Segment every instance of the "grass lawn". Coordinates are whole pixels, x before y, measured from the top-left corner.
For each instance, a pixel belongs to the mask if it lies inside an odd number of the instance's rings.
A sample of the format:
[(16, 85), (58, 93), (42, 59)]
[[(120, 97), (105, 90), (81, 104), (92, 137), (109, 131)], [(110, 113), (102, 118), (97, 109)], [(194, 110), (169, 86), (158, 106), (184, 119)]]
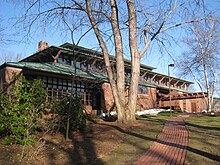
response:
[[(116, 164), (125, 165), (131, 164), (139, 158), (143, 153), (147, 151), (147, 150), (153, 143), (156, 139), (159, 134), (162, 130), (164, 126), (164, 124), (167, 118), (169, 118), (170, 113), (164, 112), (166, 113), (161, 113), (157, 116), (143, 115), (145, 116), (139, 117), (139, 119), (136, 125), (125, 133), (126, 134), (125, 138), (122, 143), (120, 143), (118, 147), (109, 154), (102, 158), (101, 161), (103, 164), (108, 165)], [(172, 116), (177, 116), (178, 114), (176, 113)]]
[(195, 164), (204, 165), (215, 165), (220, 164), (220, 116), (216, 117), (212, 116), (196, 115), (192, 115), (186, 119), (186, 124), (189, 131), (189, 145), (186, 158), (186, 164), (190, 164), (195, 165)]

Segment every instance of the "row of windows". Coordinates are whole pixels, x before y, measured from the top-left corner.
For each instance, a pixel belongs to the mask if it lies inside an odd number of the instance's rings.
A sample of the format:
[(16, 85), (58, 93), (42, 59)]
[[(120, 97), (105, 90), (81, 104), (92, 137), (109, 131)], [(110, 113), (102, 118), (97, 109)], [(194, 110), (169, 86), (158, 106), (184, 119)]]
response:
[[(100, 72), (106, 74), (106, 70), (104, 68), (103, 64), (101, 64), (95, 63), (92, 67), (91, 64), (86, 61), (81, 61), (86, 59), (81, 59), (76, 62), (76, 67), (81, 69), (84, 70), (88, 70), (92, 69), (94, 71)], [(63, 55), (60, 55), (58, 59), (58, 63), (72, 65), (74, 65), (74, 59), (71, 57)], [(151, 80), (152, 76), (148, 74), (146, 74), (146, 76), (139, 78), (143, 81), (147, 81), (147, 82), (151, 83)], [(160, 78), (156, 76), (152, 81), (155, 83), (159, 84), (161, 79), (162, 78)], [(163, 79), (161, 83), (164, 85), (168, 86), (168, 81), (167, 79)], [(129, 78), (131, 77), (131, 73), (127, 71), (126, 70), (125, 75), (128, 79)], [(171, 81), (171, 87), (174, 87), (174, 83), (173, 85)], [(177, 85), (177, 88), (181, 88), (181, 86), (179, 85)], [(184, 89), (187, 87), (183, 86)]]
[[(74, 65), (74, 61), (73, 58), (66, 56), (61, 55), (58, 59), (58, 63), (62, 64), (73, 65)], [(81, 69), (84, 70), (90, 70), (91, 68), (91, 64), (86, 62), (78, 61), (76, 63), (76, 67)], [(103, 64), (97, 64), (99, 63), (95, 64), (92, 66), (92, 70), (94, 71), (103, 72), (104, 74), (105, 70)]]
[[(54, 96), (60, 96), (72, 93), (73, 96), (81, 98), (84, 105), (92, 105), (92, 95), (93, 91), (87, 83), (80, 82), (76, 82), (73, 84), (71, 80), (54, 78), (51, 77), (39, 76), (37, 78), (42, 80), (44, 84), (43, 84), (46, 89), (48, 90), (48, 94), (53, 97)], [(73, 89), (72, 87), (73, 86)]]
[(141, 94), (148, 94), (148, 87), (141, 85), (139, 85), (139, 89), (138, 93)]
[[(79, 82), (75, 82), (73, 85), (73, 90), (71, 80), (54, 78), (50, 77), (41, 76), (37, 76), (37, 78), (42, 80), (44, 84), (44, 87), (47, 89), (49, 96), (55, 97), (56, 96), (61, 96), (72, 93), (72, 95), (79, 97), (80, 97), (84, 105), (91, 105), (94, 107), (98, 106), (97, 105), (97, 98), (93, 90), (87, 83)], [(148, 94), (148, 88), (145, 86), (139, 85), (139, 94)], [(31, 79), (30, 77), (29, 79)]]

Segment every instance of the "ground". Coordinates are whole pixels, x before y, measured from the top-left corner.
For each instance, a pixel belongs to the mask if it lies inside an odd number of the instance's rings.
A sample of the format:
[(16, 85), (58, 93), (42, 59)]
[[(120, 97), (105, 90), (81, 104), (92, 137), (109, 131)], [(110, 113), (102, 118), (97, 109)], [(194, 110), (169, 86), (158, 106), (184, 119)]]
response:
[(220, 112), (215, 114), (215, 116), (211, 116), (210, 114), (191, 114), (189, 118), (186, 119), (186, 124), (190, 134), (189, 141), (188, 149), (185, 164), (188, 165), (192, 165), (196, 164), (203, 165), (220, 165), (220, 116)]
[[(42, 164), (47, 165), (58, 164), (75, 165), (86, 164), (107, 165), (118, 164), (122, 165), (131, 164), (139, 158), (153, 143), (156, 139), (158, 135), (162, 130), (165, 120), (169, 117), (169, 113), (162, 115), (155, 116), (145, 115), (133, 125), (125, 125), (114, 122), (108, 122), (100, 119), (94, 120), (97, 122), (88, 122), (85, 130), (72, 133), (70, 141), (66, 141), (62, 134), (57, 134), (39, 133), (40, 140), (33, 146), (9, 145), (4, 145), (2, 139), (0, 139), (0, 165), (10, 164), (15, 165), (22, 164), (31, 164), (35, 165)], [(186, 124), (190, 134), (189, 145), (187, 153), (186, 162), (187, 165), (198, 164), (220, 164), (220, 137), (220, 116), (211, 116), (198, 114), (194, 114), (186, 119)]]
[[(46, 134), (33, 146), (25, 146), (24, 148), (20, 145), (4, 145), (1, 140), (0, 149), (0, 164), (103, 164), (104, 159), (110, 159), (104, 157), (114, 150), (118, 148), (122, 141), (124, 141), (127, 130), (137, 130), (137, 128), (143, 128), (146, 124), (146, 122), (138, 122), (132, 125), (127, 125), (119, 124), (116, 122), (108, 122), (101, 120), (97, 120), (97, 123), (90, 122), (84, 131), (78, 131), (71, 134), (71, 140), (67, 142), (62, 134)], [(22, 155), (25, 157), (22, 160)], [(158, 134), (160, 130), (155, 133)], [(23, 149), (24, 153), (21, 153)]]

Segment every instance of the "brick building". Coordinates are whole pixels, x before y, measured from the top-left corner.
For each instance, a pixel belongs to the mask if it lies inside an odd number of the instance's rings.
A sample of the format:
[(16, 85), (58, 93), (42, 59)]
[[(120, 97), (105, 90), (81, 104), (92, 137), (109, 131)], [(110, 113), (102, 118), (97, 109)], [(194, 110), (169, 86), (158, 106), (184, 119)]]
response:
[[(48, 97), (55, 97), (67, 94), (68, 93), (73, 92), (72, 94), (81, 98), (87, 112), (97, 114), (114, 109), (114, 103), (110, 85), (108, 81), (107, 74), (105, 68), (104, 61), (102, 53), (93, 50), (78, 46), (75, 47), (73, 52), (73, 46), (68, 43), (58, 46), (48, 46), (48, 43), (40, 41), (38, 47), (38, 52), (37, 52), (18, 62), (8, 62), (0, 66), (0, 87), (4, 88), (4, 82), (10, 83), (12, 79), (13, 74), (23, 74), (28, 80), (37, 79), (42, 79), (45, 88), (48, 92)], [(192, 93), (188, 91), (188, 87), (192, 84), (192, 82), (170, 76), (170, 85), (169, 84), (169, 76), (155, 72), (153, 67), (141, 64), (139, 87), (138, 102), (137, 109), (140, 110), (154, 108), (168, 108), (170, 104), (169, 96), (171, 96), (171, 106), (176, 109), (185, 110), (192, 112), (199, 112), (207, 108), (203, 93)], [(131, 75), (131, 61), (125, 59), (125, 69), (126, 79), (128, 82)], [(115, 56), (110, 56), (111, 63), (114, 67), (115, 61)], [(73, 77), (74, 77), (74, 81), (73, 90), (71, 90)], [(171, 90), (169, 94), (169, 85)], [(75, 62), (76, 67), (73, 66)]]

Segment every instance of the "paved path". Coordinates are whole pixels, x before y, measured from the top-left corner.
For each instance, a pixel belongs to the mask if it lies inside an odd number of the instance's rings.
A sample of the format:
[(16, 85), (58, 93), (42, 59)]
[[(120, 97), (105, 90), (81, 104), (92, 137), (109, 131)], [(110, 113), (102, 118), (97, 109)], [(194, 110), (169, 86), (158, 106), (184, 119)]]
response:
[(179, 116), (179, 117), (172, 118), (168, 120), (166, 122), (162, 132), (159, 135), (156, 142), (151, 146), (147, 152), (142, 155), (134, 164), (135, 165), (183, 165), (185, 159), (187, 146), (188, 144), (188, 132), (185, 126), (184, 122), (183, 117)]

